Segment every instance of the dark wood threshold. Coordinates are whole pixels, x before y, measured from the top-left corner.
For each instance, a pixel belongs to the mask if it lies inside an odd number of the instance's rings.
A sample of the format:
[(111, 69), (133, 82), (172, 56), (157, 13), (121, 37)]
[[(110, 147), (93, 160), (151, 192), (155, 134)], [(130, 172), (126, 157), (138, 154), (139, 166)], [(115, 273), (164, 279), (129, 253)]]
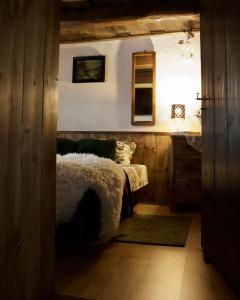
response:
[(56, 295), (54, 300), (92, 300), (94, 299), (90, 299), (79, 297), (71, 296), (59, 294)]

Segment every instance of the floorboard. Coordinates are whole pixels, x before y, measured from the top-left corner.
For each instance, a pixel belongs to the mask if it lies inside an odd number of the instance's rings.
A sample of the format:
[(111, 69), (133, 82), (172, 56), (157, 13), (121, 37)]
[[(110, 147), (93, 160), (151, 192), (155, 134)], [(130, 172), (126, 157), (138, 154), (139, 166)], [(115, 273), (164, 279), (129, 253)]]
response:
[(80, 297), (69, 296), (67, 295), (61, 295), (59, 294), (55, 296), (55, 300), (91, 300), (93, 299), (88, 299)]
[[(200, 215), (196, 213), (186, 213), (192, 216), (192, 222), (186, 246), (185, 248), (118, 243), (114, 243), (106, 245), (95, 245), (94, 247), (77, 249), (69, 249), (68, 252), (57, 257), (57, 272), (56, 288), (59, 293), (91, 299), (98, 300), (160, 300), (158, 299), (170, 300), (237, 300), (235, 298), (220, 276), (211, 265), (207, 265), (203, 262), (200, 244)], [(138, 204), (134, 210), (138, 213), (164, 215), (171, 215), (168, 207), (164, 206)]]

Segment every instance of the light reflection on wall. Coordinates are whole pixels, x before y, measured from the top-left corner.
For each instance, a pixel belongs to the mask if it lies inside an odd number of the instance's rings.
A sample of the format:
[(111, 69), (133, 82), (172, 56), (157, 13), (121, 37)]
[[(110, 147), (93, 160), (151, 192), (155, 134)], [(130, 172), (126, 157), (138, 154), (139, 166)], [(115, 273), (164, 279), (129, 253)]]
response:
[[(195, 38), (191, 41), (195, 49), (195, 54), (192, 60), (188, 61), (181, 60), (181, 53), (179, 50), (178, 43), (179, 33), (177, 34), (165, 35), (158, 39), (154, 37), (152, 39), (157, 56), (156, 85), (156, 113), (157, 125), (161, 131), (167, 131), (174, 132), (178, 126), (183, 131), (194, 131), (198, 132), (201, 131), (201, 126), (199, 120), (195, 115), (201, 106), (200, 101), (196, 101), (196, 93), (201, 91), (201, 74), (200, 51), (200, 33), (196, 33)], [(171, 104), (184, 104), (186, 111), (186, 118), (179, 123), (181, 124), (176, 124), (176, 120), (171, 119)], [(184, 38), (184, 33), (182, 33), (182, 34)]]

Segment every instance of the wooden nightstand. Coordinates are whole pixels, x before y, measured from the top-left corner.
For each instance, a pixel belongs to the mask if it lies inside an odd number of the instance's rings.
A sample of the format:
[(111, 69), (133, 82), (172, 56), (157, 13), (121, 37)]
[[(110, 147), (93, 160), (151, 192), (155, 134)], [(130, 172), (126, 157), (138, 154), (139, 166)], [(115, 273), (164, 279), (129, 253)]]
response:
[(176, 135), (171, 137), (171, 148), (171, 173), (170, 196), (170, 204), (171, 210), (176, 210), (182, 204), (199, 204), (201, 199), (201, 152), (197, 151), (191, 146), (187, 142), (185, 136), (180, 136)]

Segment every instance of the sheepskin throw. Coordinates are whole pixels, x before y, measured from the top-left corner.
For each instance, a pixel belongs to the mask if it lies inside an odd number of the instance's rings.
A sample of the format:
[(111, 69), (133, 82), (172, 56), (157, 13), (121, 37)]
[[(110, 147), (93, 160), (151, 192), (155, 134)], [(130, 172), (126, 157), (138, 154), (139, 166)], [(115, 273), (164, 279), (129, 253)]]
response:
[(119, 226), (122, 203), (122, 199), (125, 181), (125, 174), (121, 166), (109, 159), (101, 158), (91, 154), (77, 154), (73, 153), (62, 156), (57, 154), (57, 188), (56, 197), (57, 201), (56, 206), (57, 212), (57, 225), (71, 221), (84, 194), (89, 189), (94, 190), (98, 195), (101, 205), (101, 224), (100, 235), (99, 237), (101, 241), (107, 241), (111, 239), (117, 231)]

